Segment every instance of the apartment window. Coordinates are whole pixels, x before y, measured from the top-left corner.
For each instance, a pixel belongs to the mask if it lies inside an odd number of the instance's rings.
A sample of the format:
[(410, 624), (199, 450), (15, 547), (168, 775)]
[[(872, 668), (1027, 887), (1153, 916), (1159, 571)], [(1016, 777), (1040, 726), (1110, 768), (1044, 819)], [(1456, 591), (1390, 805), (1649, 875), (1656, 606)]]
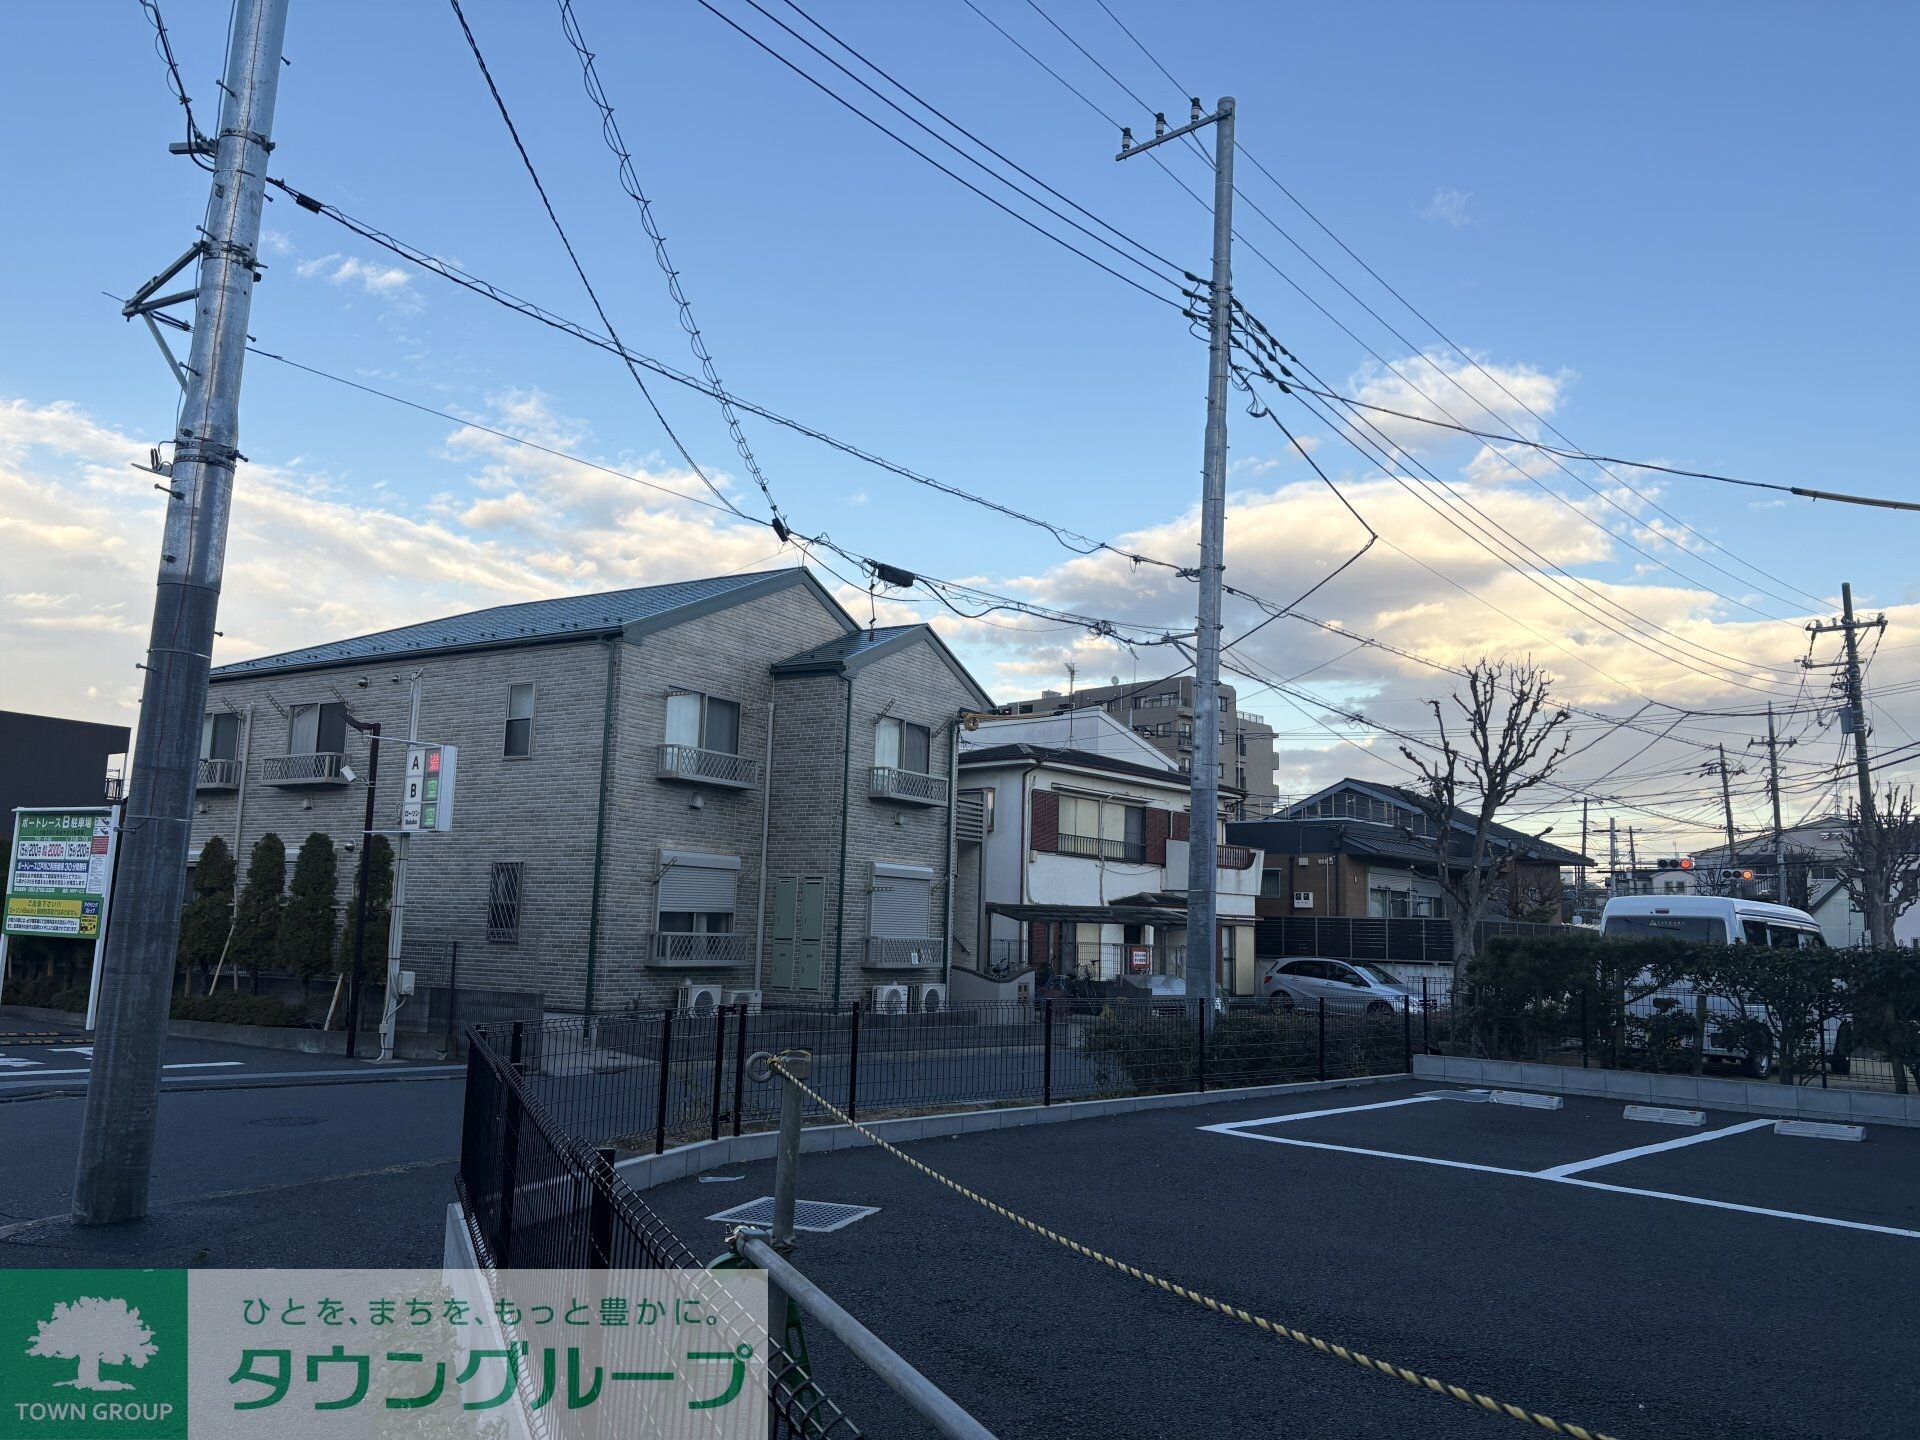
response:
[(290, 713), (288, 754), (301, 755), (345, 752), (346, 708), (344, 704), (330, 703), (294, 705)]
[(1145, 807), (1062, 793), (1059, 802), (1059, 847), (1065, 853), (1115, 860), (1142, 861), (1145, 856), (1144, 829)]
[(491, 865), (487, 915), (487, 938), (491, 943), (517, 944), (520, 928), (523, 870), (521, 862), (495, 862)]
[(930, 732), (928, 727), (888, 717), (882, 719), (876, 724), (874, 762), (877, 767), (898, 769), (920, 774), (930, 773)]
[(663, 868), (658, 887), (658, 928), (661, 933), (707, 935), (732, 934), (740, 863), (738, 857), (671, 851), (663, 851)]
[(1263, 870), (1261, 877), (1260, 898), (1278, 898), (1283, 894), (1281, 872), (1277, 870)]
[(693, 692), (676, 691), (667, 696), (666, 725), (667, 744), (734, 755), (739, 753), (740, 705), (736, 702)]
[(202, 759), (231, 761), (237, 759), (240, 716), (231, 712), (208, 714), (204, 719), (201, 752)]
[(508, 698), (503, 755), (509, 758), (527, 758), (532, 754), (535, 687), (529, 683), (510, 685)]

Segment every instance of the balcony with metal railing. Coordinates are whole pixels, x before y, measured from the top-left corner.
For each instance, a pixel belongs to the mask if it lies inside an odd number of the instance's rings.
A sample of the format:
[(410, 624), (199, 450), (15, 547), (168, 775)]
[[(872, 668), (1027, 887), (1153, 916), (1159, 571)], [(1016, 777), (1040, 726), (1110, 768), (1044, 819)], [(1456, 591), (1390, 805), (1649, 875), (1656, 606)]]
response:
[(204, 758), (199, 763), (196, 788), (201, 791), (221, 791), (237, 789), (240, 781), (240, 766), (237, 759), (225, 758)]
[(946, 778), (891, 766), (873, 766), (870, 773), (870, 794), (873, 799), (894, 803), (924, 806), (943, 806), (948, 800), (948, 782)]
[(910, 973), (939, 972), (942, 964), (942, 942), (940, 937), (868, 937), (863, 968), (872, 971)]
[(348, 782), (344, 753), (336, 750), (264, 757), (261, 762), (261, 779), (263, 783), (286, 787), (317, 786), (345, 786)]
[(750, 938), (747, 934), (719, 933), (655, 932), (647, 949), (647, 964), (654, 968), (712, 969), (733, 967), (751, 961)]
[(1062, 832), (1057, 837), (1057, 854), (1131, 863), (1146, 863), (1145, 843), (1114, 838), (1106, 838)]
[(756, 788), (760, 781), (759, 761), (732, 753), (673, 743), (662, 743), (657, 750), (657, 777), (666, 781), (741, 790)]

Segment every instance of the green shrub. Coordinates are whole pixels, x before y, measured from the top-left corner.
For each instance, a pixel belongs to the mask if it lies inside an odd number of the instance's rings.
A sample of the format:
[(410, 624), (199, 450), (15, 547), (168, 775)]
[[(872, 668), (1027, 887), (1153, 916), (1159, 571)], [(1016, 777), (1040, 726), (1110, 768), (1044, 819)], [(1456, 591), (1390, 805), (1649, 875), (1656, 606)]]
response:
[(32, 979), (24, 979), (9, 975), (0, 1003), (44, 1008), (48, 1008), (53, 997), (61, 988), (60, 983), (54, 976), (43, 976)]
[(88, 990), (80, 988), (68, 988), (56, 992), (45, 1002), (47, 1008), (76, 1013), (84, 1013), (88, 1005)]
[(270, 997), (228, 993), (206, 996), (180, 996), (171, 1001), (170, 1015), (174, 1019), (275, 1027), (299, 1027), (307, 1023), (303, 1007)]

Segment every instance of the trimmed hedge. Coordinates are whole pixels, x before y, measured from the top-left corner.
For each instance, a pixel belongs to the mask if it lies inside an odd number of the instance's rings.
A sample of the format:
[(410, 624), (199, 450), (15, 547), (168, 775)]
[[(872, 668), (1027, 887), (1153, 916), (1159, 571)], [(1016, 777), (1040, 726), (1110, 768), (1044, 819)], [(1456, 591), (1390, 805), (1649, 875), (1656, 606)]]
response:
[(270, 997), (229, 993), (207, 996), (181, 996), (172, 1001), (169, 1014), (173, 1019), (282, 1028), (305, 1026), (306, 1019), (303, 1007)]

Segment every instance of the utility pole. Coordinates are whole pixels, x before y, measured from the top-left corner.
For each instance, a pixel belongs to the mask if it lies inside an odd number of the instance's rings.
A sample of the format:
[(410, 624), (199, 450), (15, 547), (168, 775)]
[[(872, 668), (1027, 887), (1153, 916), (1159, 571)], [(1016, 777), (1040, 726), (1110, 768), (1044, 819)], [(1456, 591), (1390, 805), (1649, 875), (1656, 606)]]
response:
[(1717, 767), (1722, 790), (1724, 819), (1727, 849), (1727, 863), (1729, 867), (1738, 868), (1735, 851), (1736, 835), (1730, 796), (1729, 769), (1726, 759), (1724, 743), (1718, 747)]
[(356, 913), (351, 965), (348, 981), (345, 1052), (346, 1058), (356, 1058), (361, 1007), (362, 974), (364, 967), (366, 928), (369, 904), (369, 888), (377, 799), (377, 776), (380, 756), (381, 728), (379, 722), (358, 721), (349, 713), (346, 717), (347, 725), (369, 737), (367, 789), (356, 889)]
[(1608, 895), (1611, 900), (1618, 892), (1618, 869), (1617, 820), (1609, 817), (1608, 826)]
[(1589, 797), (1583, 796), (1582, 803), (1582, 821), (1580, 851), (1583, 863), (1577, 869), (1577, 887), (1576, 908), (1584, 906), (1588, 876), (1585, 862), (1589, 840), (1589, 830), (1588, 817)]
[[(391, 902), (385, 992), (381, 1030), (380, 1061), (391, 1062), (396, 1058), (397, 1016), (400, 1000), (398, 992), (403, 946), (404, 924), (407, 901), (407, 872), (410, 850), (410, 834), (403, 830), (396, 839), (394, 891)], [(409, 718), (406, 754), (410, 755), (419, 735), (423, 671), (415, 670), (410, 677)], [(458, 995), (449, 993), (450, 1014)]]
[(1634, 827), (1630, 825), (1628, 829), (1628, 845), (1630, 884), (1632, 894), (1640, 895), (1640, 877), (1637, 864), (1637, 852)]
[[(156, 317), (178, 330), (187, 326), (160, 307), (192, 298), (196, 306), (187, 365), (167, 358), (184, 392), (167, 484), (168, 497), (140, 717), (120, 842), (122, 883), (102, 968), (96, 1029), (71, 1212), (75, 1224), (105, 1224), (141, 1218), (147, 1211), (163, 1037), (175, 960), (199, 749), (238, 450), (239, 395), (256, 267), (264, 179), (282, 58), (288, 0), (238, 0), (230, 35), (217, 138), (190, 137), (185, 149), (213, 156), (211, 198), (201, 239), (167, 271), (142, 287), (122, 313), (141, 317), (159, 340)], [(166, 297), (156, 292), (197, 259), (195, 289)]]
[(1218, 955), (1216, 913), (1220, 698), (1221, 607), (1232, 322), (1231, 260), (1235, 109), (1233, 97), (1221, 97), (1212, 115), (1203, 115), (1198, 97), (1192, 99), (1189, 123), (1169, 130), (1163, 115), (1156, 115), (1155, 138), (1137, 145), (1123, 128), (1119, 161), (1213, 124), (1215, 133), (1212, 271), (1208, 287), (1209, 363), (1204, 450), (1195, 668), (1194, 739), (1189, 827), (1187, 995), (1201, 1001), (1204, 1028), (1212, 1029)]
[[(1814, 635), (1840, 630), (1844, 638), (1845, 658), (1846, 713), (1853, 733), (1859, 801), (1858, 825), (1863, 833), (1856, 848), (1862, 856), (1873, 857), (1879, 848), (1869, 840), (1878, 829), (1867, 744), (1867, 728), (1857, 634), (1862, 629), (1884, 629), (1887, 622), (1883, 613), (1870, 621), (1855, 620), (1850, 583), (1841, 584), (1842, 618), (1838, 623), (1816, 622), (1806, 627)], [(1885, 882), (1875, 859), (1872, 870), (1862, 878), (1867, 904), (1866, 920), (1871, 941), (1876, 948), (1891, 948), (1892, 937), (1885, 906)]]
[[(1783, 904), (1793, 903), (1789, 893), (1781, 802), (1777, 735), (1773, 702), (1769, 701), (1767, 711), (1767, 734), (1765, 742), (1768, 757), (1769, 785), (1772, 813), (1774, 869), (1775, 877), (1775, 902)], [(1757, 742), (1748, 741), (1750, 747)]]

